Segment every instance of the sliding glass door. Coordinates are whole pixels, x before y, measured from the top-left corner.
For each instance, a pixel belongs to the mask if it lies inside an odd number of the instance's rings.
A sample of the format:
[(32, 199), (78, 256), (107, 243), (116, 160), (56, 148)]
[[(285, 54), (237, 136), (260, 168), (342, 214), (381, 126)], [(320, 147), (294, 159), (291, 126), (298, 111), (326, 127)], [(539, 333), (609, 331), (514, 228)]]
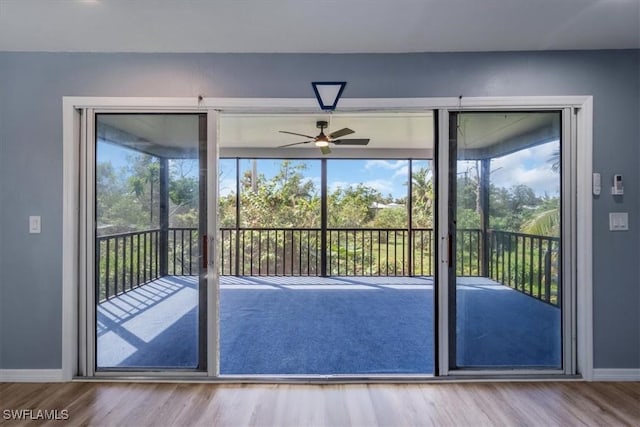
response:
[(333, 113), (330, 129), (353, 127), (369, 144), (346, 147), (333, 143), (331, 153), (317, 149), (315, 138), (290, 144), (290, 134), (308, 136), (325, 113), (222, 113), (193, 109), (187, 112), (120, 112), (108, 107), (88, 108), (80, 126), (86, 146), (81, 144), (79, 268), (81, 308), (79, 370), (89, 376), (140, 375), (243, 376), (424, 376), (576, 373), (575, 179), (576, 123), (572, 109), (480, 111), (449, 109), (416, 113)]
[(205, 320), (206, 222), (206, 114), (127, 114), (97, 113), (95, 117), (95, 225), (94, 233), (95, 263), (95, 370), (204, 369)]
[(562, 368), (562, 335), (563, 303), (561, 225), (562, 190), (562, 152), (561, 111), (544, 112), (470, 112), (450, 113), (449, 175), (451, 258), (449, 269), (450, 284), (449, 303), (450, 329), (449, 357), (451, 368), (516, 369), (543, 369), (554, 370)]

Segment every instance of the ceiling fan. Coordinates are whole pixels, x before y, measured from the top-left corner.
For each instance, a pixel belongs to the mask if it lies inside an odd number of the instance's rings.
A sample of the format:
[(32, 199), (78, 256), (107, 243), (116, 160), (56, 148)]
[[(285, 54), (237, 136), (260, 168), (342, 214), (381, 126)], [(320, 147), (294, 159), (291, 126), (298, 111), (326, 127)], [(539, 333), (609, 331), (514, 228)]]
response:
[(329, 154), (331, 151), (329, 147), (330, 144), (339, 145), (348, 145), (363, 146), (369, 143), (370, 139), (339, 139), (342, 137), (354, 133), (354, 131), (348, 128), (344, 128), (331, 133), (325, 136), (324, 129), (328, 127), (328, 121), (316, 121), (316, 127), (320, 129), (320, 134), (314, 137), (309, 135), (286, 131), (278, 131), (281, 133), (295, 135), (309, 138), (309, 140), (305, 141), (282, 145), (277, 148), (280, 148), (310, 143), (314, 142), (316, 147), (321, 149), (322, 154)]

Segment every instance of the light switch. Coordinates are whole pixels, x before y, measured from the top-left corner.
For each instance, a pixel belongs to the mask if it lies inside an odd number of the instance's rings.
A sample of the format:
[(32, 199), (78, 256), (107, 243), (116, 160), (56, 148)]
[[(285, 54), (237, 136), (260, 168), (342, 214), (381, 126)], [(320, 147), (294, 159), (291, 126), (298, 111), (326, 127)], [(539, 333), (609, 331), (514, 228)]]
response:
[(628, 230), (628, 212), (609, 212), (609, 231), (624, 231)]
[(37, 234), (41, 233), (41, 217), (39, 216), (29, 216), (29, 233), (32, 234)]

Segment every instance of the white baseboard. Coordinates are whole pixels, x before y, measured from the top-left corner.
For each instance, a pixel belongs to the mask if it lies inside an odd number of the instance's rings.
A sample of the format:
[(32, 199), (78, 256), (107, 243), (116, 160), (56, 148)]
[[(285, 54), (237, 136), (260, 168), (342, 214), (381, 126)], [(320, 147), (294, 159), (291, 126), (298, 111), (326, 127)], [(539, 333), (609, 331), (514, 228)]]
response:
[[(62, 369), (0, 369), (0, 382), (63, 382), (64, 378)], [(593, 371), (592, 381), (640, 381), (640, 369), (599, 369), (595, 368)]]
[(0, 369), (0, 382), (63, 382), (63, 373), (62, 369)]
[(640, 369), (593, 369), (592, 381), (640, 381)]

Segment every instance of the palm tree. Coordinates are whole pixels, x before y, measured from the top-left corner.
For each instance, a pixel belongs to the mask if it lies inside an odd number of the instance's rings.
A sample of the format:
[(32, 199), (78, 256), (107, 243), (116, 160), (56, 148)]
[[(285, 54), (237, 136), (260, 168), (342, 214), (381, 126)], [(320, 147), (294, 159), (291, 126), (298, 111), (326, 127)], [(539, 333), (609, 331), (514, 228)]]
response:
[(432, 222), (433, 206), (434, 193), (431, 166), (427, 165), (412, 173), (412, 198), (414, 213), (414, 217), (416, 221), (421, 226), (430, 226)]
[[(542, 236), (560, 236), (560, 216), (559, 205), (557, 205), (539, 212), (533, 217), (524, 223), (521, 228), (522, 232)], [(561, 162), (560, 147), (553, 151), (548, 161), (551, 165), (551, 169), (558, 174), (560, 172)]]
[(558, 206), (550, 209), (539, 212), (533, 217), (524, 223), (521, 228), (521, 231), (525, 233), (541, 236), (559, 236), (560, 232), (560, 219)]
[(560, 172), (561, 161), (560, 154), (560, 150), (559, 148), (555, 150), (554, 151), (548, 161), (551, 163), (551, 169), (555, 172)]

